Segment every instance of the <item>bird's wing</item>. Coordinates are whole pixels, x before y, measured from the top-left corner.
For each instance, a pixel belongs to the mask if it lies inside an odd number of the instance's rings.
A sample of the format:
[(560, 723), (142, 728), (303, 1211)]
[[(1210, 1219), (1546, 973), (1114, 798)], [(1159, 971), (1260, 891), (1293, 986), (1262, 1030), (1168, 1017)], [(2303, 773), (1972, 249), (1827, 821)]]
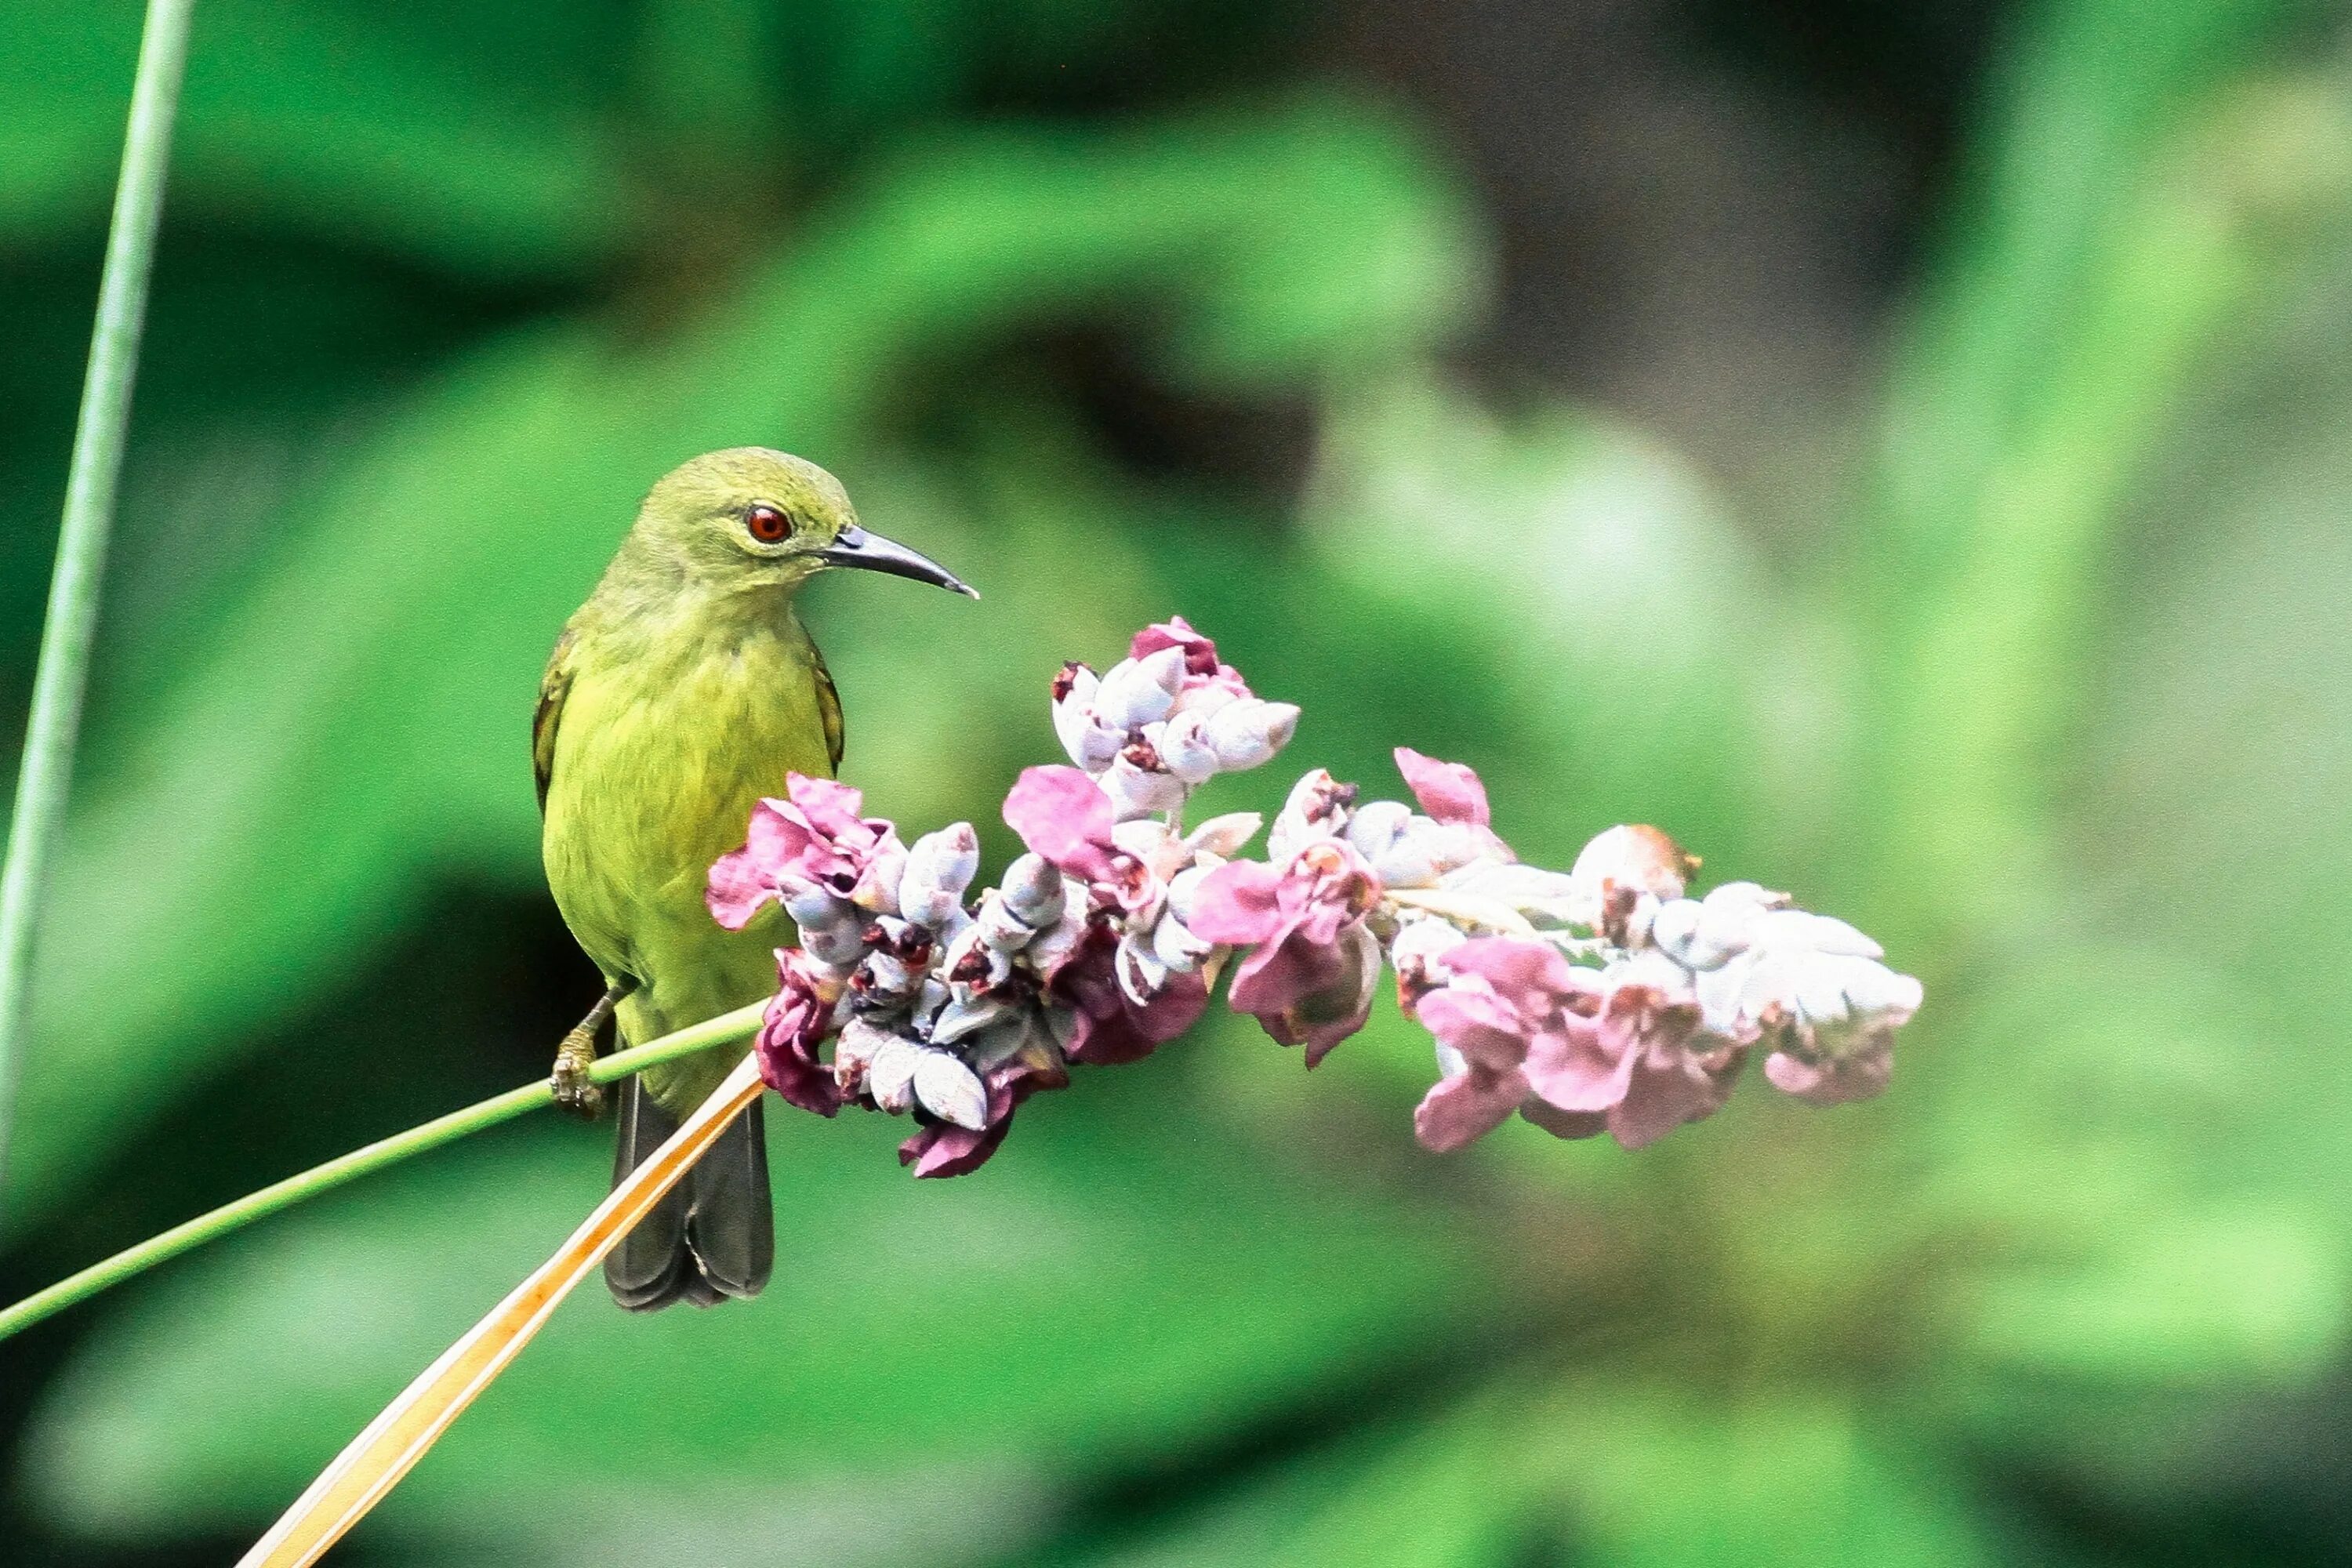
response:
[(829, 771), (837, 775), (845, 749), (845, 731), (842, 706), (836, 688), (821, 655), (812, 647), (818, 703), (829, 762)]
[[(532, 722), (532, 752), (537, 797), (543, 815), (555, 761), (557, 736), (563, 708), (573, 677), (572, 658), (575, 639), (575, 633), (568, 626), (556, 642), (541, 680)], [(837, 716), (829, 726), (829, 733), (837, 731)]]

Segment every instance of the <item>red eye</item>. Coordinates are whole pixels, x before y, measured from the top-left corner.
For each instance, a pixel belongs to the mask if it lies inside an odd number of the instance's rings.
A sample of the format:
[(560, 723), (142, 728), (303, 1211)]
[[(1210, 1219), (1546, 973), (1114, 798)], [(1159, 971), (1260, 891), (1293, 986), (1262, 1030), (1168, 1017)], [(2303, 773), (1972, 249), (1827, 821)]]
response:
[(766, 543), (780, 542), (788, 537), (792, 530), (791, 519), (785, 512), (774, 507), (763, 503), (753, 505), (747, 510), (744, 521), (746, 530), (754, 540)]

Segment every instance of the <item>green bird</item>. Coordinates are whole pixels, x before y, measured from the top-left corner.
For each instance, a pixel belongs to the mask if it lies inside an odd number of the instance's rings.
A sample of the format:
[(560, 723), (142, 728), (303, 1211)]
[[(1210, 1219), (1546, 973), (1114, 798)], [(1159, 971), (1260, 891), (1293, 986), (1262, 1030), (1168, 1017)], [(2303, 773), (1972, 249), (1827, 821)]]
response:
[[(822, 570), (848, 567), (890, 573), (979, 596), (939, 563), (863, 529), (843, 485), (812, 462), (765, 448), (741, 447), (696, 457), (656, 483), (598, 586), (563, 627), (542, 679), (531, 732), (547, 877), (563, 920), (608, 983), (605, 995), (560, 1046), (551, 1080), (560, 1104), (591, 1118), (602, 1111), (603, 1090), (584, 1077), (608, 1018), (627, 1044), (640, 1044), (756, 1000), (773, 989), (779, 913), (738, 932), (720, 928), (703, 902), (710, 862), (740, 844), (755, 800), (781, 793), (788, 772), (832, 777), (844, 752), (841, 704), (826, 666), (793, 608), (796, 593)], [(773, 1225), (761, 1114), (756, 1104), (606, 1259), (606, 1281), (620, 1305), (638, 1310), (757, 1294), (772, 1267)], [(714, 1050), (646, 1070), (621, 1088), (615, 1182), (655, 1151), (742, 1056)]]

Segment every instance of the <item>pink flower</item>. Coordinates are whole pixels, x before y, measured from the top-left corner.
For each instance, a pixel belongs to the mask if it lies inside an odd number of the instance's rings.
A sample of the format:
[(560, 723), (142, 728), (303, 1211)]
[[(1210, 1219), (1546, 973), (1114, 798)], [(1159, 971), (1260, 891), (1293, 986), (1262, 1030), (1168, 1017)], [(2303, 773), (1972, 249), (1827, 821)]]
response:
[(705, 901), (715, 920), (730, 930), (742, 930), (768, 901), (819, 889), (872, 910), (895, 910), (896, 884), (906, 856), (890, 821), (860, 818), (861, 793), (846, 785), (795, 773), (787, 775), (787, 799), (762, 798), (753, 808), (745, 846), (716, 860), (709, 870)]
[(1561, 1137), (1580, 1138), (1608, 1131), (1627, 1148), (1639, 1148), (1681, 1125), (1720, 1109), (1745, 1054), (1744, 1047), (1712, 1041), (1712, 1049), (1696, 1049), (1700, 1009), (1662, 958), (1656, 973), (1633, 963), (1616, 976), (1575, 968), (1549, 943), (1488, 937), (1460, 943), (1444, 954), (1450, 983), (1420, 997), (1415, 1014), (1450, 1056), (1447, 1077), (1432, 1089), (1416, 1114), (1416, 1133), (1433, 1151), (1456, 1149), (1497, 1126), (1513, 1110)]
[[(1611, 1066), (1604, 1062), (1571, 1063), (1571, 1055), (1591, 1056), (1598, 1036), (1588, 1014), (1596, 1010), (1593, 983), (1548, 943), (1489, 937), (1458, 943), (1444, 953), (1449, 983), (1419, 997), (1414, 1015), (1437, 1037), (1449, 1071), (1415, 1110), (1416, 1134), (1425, 1146), (1443, 1153), (1464, 1146), (1492, 1130), (1535, 1097), (1528, 1060), (1554, 1079), (1555, 1092), (1568, 1092), (1571, 1077), (1609, 1079)], [(1610, 1101), (1605, 1080), (1597, 1091), (1574, 1096), (1599, 1110)]]
[(1279, 868), (1252, 861), (1234, 861), (1209, 873), (1196, 892), (1189, 928), (1204, 942), (1254, 946), (1237, 969), (1228, 999), (1234, 1010), (1251, 1013), (1278, 1043), (1305, 1046), (1310, 1068), (1334, 1046), (1363, 1027), (1379, 973), (1379, 948), (1364, 927), (1364, 918), (1381, 898), (1381, 886), (1352, 846), (1336, 838), (1308, 842)]
[(1465, 764), (1442, 762), (1408, 748), (1399, 747), (1393, 752), (1398, 768), (1426, 816), (1442, 823), (1461, 823), (1483, 828), (1490, 826), (1490, 808), (1485, 787), (1475, 773)]
[[(1591, 1137), (1606, 1130), (1623, 1148), (1641, 1148), (1685, 1123), (1710, 1116), (1726, 1103), (1748, 1048), (1699, 1034), (1699, 1005), (1663, 959), (1653, 972), (1639, 959), (1622, 966), (1623, 974), (1603, 973), (1605, 990), (1594, 1025), (1592, 1045), (1596, 1058), (1611, 1063), (1605, 1081), (1586, 1071), (1570, 1078), (1530, 1072), (1538, 1099), (1524, 1110), (1528, 1119), (1564, 1138)], [(1615, 1098), (1601, 1109), (1588, 1103), (1604, 1082), (1615, 1090)]]
[(841, 974), (798, 949), (778, 950), (779, 988), (769, 1004), (754, 1045), (764, 1081), (792, 1104), (826, 1117), (834, 1116), (844, 1101), (833, 1070), (817, 1058), (817, 1050), (833, 1033), (835, 1007), (845, 985)]

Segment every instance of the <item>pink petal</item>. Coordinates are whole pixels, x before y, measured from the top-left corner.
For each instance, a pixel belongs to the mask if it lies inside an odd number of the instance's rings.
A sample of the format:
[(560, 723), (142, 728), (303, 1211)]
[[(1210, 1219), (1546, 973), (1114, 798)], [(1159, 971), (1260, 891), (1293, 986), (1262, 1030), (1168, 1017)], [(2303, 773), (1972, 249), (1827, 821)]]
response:
[(1025, 768), (1005, 800), (1003, 817), (1032, 851), (1070, 874), (1093, 883), (1112, 880), (1117, 853), (1111, 845), (1112, 811), (1109, 802), (1091, 778), (1076, 767), (1059, 765)]
[(767, 902), (779, 897), (773, 882), (752, 850), (745, 847), (720, 857), (709, 868), (705, 898), (706, 905), (714, 920), (728, 931), (741, 931)]
[(1339, 973), (1330, 985), (1303, 998), (1289, 1011), (1285, 1024), (1299, 1036), (1298, 1043), (1304, 1047), (1306, 1066), (1311, 1069), (1336, 1046), (1363, 1029), (1381, 974), (1381, 950), (1376, 938), (1360, 922), (1348, 932), (1340, 948)]
[(1514, 938), (1476, 938), (1447, 950), (1444, 963), (1457, 973), (1475, 974), (1486, 980), (1507, 1000), (1530, 1013), (1541, 1015), (1560, 999), (1592, 988), (1593, 982), (1580, 977), (1565, 957), (1549, 943)]
[(1438, 761), (1402, 746), (1394, 751), (1395, 763), (1425, 815), (1438, 821), (1465, 823), (1482, 827), (1490, 824), (1490, 809), (1486, 791), (1476, 773), (1465, 764)]
[(826, 837), (864, 842), (861, 791), (827, 779), (794, 773), (787, 774), (787, 792), (793, 804), (800, 808), (809, 824)]
[(1206, 1009), (1210, 990), (1205, 977), (1197, 972), (1171, 974), (1150, 1004), (1138, 1009), (1129, 1000), (1127, 1010), (1136, 1030), (1153, 1043), (1167, 1043), (1187, 1031)]
[(816, 1051), (831, 1032), (832, 1006), (818, 991), (805, 956), (797, 950), (778, 950), (780, 987), (769, 1004), (754, 1044), (763, 1079), (791, 1104), (826, 1117), (834, 1116), (842, 1103), (841, 1090), (831, 1069), (817, 1059)]
[(1229, 1005), (1235, 1010), (1264, 1016), (1285, 1013), (1310, 995), (1331, 985), (1339, 976), (1341, 957), (1335, 944), (1311, 942), (1294, 931), (1286, 931), (1255, 948), (1236, 970), (1229, 993)]
[(1434, 1152), (1449, 1152), (1463, 1147), (1497, 1127), (1517, 1106), (1526, 1092), (1525, 1080), (1516, 1072), (1490, 1076), (1475, 1069), (1441, 1080), (1430, 1089), (1414, 1112), (1415, 1137)]
[(1235, 860), (1209, 872), (1195, 891), (1192, 915), (1185, 923), (1193, 933), (1207, 942), (1235, 944), (1255, 943), (1274, 940), (1286, 924), (1281, 908), (1284, 877), (1270, 867), (1257, 861)]
[(1168, 622), (1154, 624), (1137, 633), (1131, 640), (1129, 657), (1139, 661), (1167, 647), (1179, 647), (1184, 648), (1186, 672), (1199, 677), (1217, 674), (1219, 666), (1214, 642), (1193, 630), (1181, 616), (1173, 616)]
[(1533, 1092), (1543, 1100), (1566, 1112), (1601, 1112), (1619, 1104), (1628, 1094), (1639, 1052), (1587, 1020), (1570, 1018), (1563, 1028), (1546, 1030), (1529, 1047), (1526, 1069)]
[(1422, 997), (1416, 1007), (1415, 1017), (1439, 1039), (1475, 1067), (1492, 1072), (1518, 1069), (1529, 1048), (1517, 1015), (1494, 995), (1471, 987), (1456, 985), (1435, 991)]
[(1727, 1101), (1730, 1088), (1729, 1073), (1719, 1079), (1685, 1052), (1651, 1053), (1637, 1068), (1624, 1098), (1607, 1113), (1610, 1130), (1620, 1144), (1628, 1149), (1641, 1148), (1685, 1124), (1711, 1115)]

